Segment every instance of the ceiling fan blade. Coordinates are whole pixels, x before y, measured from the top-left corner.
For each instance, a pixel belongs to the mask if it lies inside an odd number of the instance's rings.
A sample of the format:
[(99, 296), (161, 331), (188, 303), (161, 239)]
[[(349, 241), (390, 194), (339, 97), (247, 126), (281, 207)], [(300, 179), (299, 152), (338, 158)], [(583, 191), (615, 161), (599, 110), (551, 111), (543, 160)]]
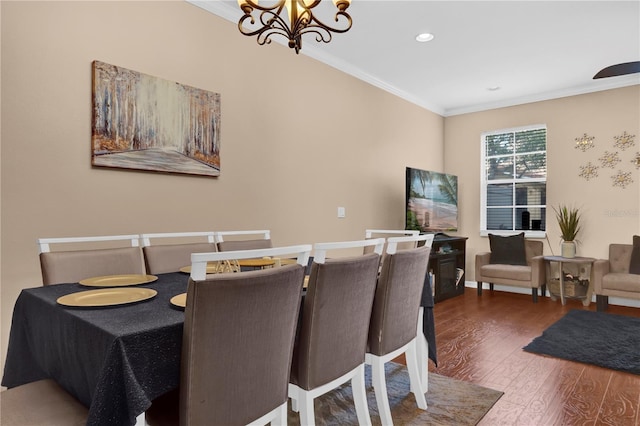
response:
[(636, 73), (640, 73), (640, 61), (630, 62), (622, 63), (606, 67), (598, 72), (593, 78), (594, 79), (604, 78), (623, 75)]

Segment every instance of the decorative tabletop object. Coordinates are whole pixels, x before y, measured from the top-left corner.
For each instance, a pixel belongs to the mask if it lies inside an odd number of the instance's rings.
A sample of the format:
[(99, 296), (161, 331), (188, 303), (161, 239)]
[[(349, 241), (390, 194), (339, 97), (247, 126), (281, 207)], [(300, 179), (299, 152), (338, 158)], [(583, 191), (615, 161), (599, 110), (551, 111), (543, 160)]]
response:
[(560, 229), (562, 241), (561, 244), (561, 257), (572, 258), (576, 256), (576, 248), (577, 236), (581, 229), (580, 222), (581, 217), (579, 209), (560, 204), (557, 209), (553, 207)]

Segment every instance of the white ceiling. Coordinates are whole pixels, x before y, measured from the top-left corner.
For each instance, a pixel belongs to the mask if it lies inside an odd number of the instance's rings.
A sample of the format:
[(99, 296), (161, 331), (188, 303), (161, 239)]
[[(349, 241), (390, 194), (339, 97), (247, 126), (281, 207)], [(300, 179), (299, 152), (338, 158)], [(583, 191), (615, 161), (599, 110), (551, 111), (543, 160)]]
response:
[[(621, 87), (640, 83), (640, 73), (624, 76), (593, 80), (593, 75), (604, 67), (623, 62), (640, 61), (640, 0), (616, 1), (523, 1), (507, 0), (499, 1), (353, 0), (348, 11), (353, 19), (353, 27), (347, 33), (334, 35), (330, 44), (317, 43), (313, 35), (304, 36), (300, 55), (305, 54), (439, 114), (447, 116)], [(187, 1), (236, 23), (241, 15), (236, 1)], [(435, 39), (427, 43), (417, 43), (414, 38), (421, 31), (435, 34)], [(334, 10), (331, 2), (325, 0), (321, 6), (329, 14)], [(284, 37), (275, 37), (274, 42), (284, 41)], [(265, 44), (264, 49), (281, 48)], [(500, 86), (499, 90), (489, 91), (492, 86)], [(334, 23), (331, 15), (324, 22)]]

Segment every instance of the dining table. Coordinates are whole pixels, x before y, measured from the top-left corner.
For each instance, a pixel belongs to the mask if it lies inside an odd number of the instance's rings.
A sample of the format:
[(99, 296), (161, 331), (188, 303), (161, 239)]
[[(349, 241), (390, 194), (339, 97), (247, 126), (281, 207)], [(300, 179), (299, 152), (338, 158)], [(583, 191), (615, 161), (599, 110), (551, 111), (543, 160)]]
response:
[[(187, 291), (189, 275), (181, 272), (157, 274), (157, 280), (135, 286), (154, 290), (158, 293), (154, 297), (139, 302), (101, 307), (70, 307), (58, 303), (58, 298), (90, 290), (79, 283), (59, 284), (22, 289), (14, 307), (2, 385), (8, 388), (51, 377), (72, 395), (89, 408), (88, 425), (134, 425), (141, 420), (154, 399), (179, 387), (184, 309), (171, 303), (173, 298)], [(429, 345), (429, 355), (433, 360), (436, 353), (430, 287), (426, 287), (421, 304), (425, 307), (424, 333)]]
[(87, 425), (135, 425), (138, 417), (150, 407), (152, 400), (169, 391), (178, 387), (180, 378), (180, 365), (184, 311), (169, 302), (173, 297), (186, 291), (189, 275), (182, 273), (158, 274), (156, 281), (138, 286), (158, 291), (155, 297), (135, 303), (102, 307), (68, 307), (57, 303), (59, 297), (90, 289), (77, 283), (50, 285), (22, 290), (14, 307), (7, 354), (2, 382), (3, 386), (10, 388), (45, 378), (52, 378), (90, 409)]

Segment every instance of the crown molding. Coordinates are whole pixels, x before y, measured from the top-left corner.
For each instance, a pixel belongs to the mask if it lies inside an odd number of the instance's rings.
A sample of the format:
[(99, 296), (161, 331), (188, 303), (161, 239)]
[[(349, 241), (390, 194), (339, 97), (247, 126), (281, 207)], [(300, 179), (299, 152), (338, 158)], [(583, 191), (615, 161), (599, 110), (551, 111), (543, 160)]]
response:
[(484, 111), (501, 108), (520, 105), (537, 102), (591, 93), (619, 88), (636, 85), (640, 85), (640, 75), (631, 75), (627, 76), (613, 78), (613, 80), (608, 82), (602, 82), (553, 91), (542, 93), (507, 99), (490, 103), (486, 103), (455, 108), (448, 109), (442, 114), (446, 117)]

